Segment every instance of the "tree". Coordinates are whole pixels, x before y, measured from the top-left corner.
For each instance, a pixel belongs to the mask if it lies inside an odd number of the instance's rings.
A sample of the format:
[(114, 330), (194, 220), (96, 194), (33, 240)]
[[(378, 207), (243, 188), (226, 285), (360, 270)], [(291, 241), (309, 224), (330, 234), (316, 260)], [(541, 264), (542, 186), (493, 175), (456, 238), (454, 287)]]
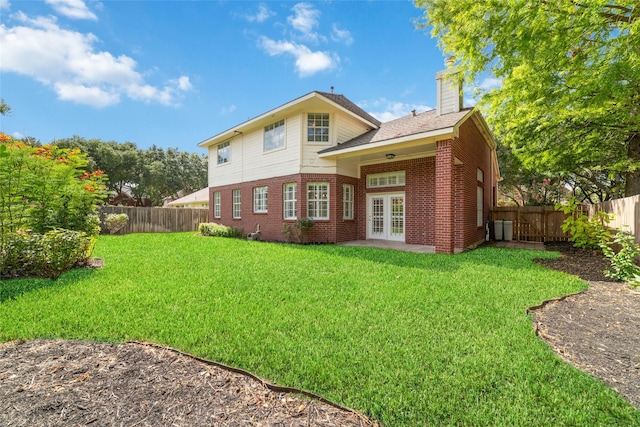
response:
[(482, 92), (479, 104), (498, 138), (507, 145), (528, 169), (571, 175), (601, 195), (603, 199), (640, 193), (640, 42), (640, 7), (616, 1), (600, 0), (551, 1), (547, 0), (506, 0), (481, 2), (474, 0), (445, 1), (437, 0), (416, 0), (416, 5), (425, 9), (424, 21), (417, 24), (424, 29), (430, 25), (443, 50), (456, 57), (461, 77), (469, 84), (488, 72), (501, 81), (500, 87)]
[(132, 142), (119, 143), (112, 141), (102, 141), (98, 139), (87, 139), (78, 136), (62, 139), (55, 142), (59, 147), (79, 149), (88, 154), (89, 170), (102, 170), (109, 178), (107, 185), (108, 189), (117, 196), (127, 190), (139, 206), (149, 203), (156, 206), (161, 205), (166, 197), (178, 197), (198, 190), (207, 186), (207, 156), (192, 153), (182, 152), (175, 148), (164, 149), (154, 145), (146, 150), (141, 150)]
[(0, 115), (6, 116), (10, 114), (11, 110), (11, 107), (6, 103), (4, 99), (0, 99)]

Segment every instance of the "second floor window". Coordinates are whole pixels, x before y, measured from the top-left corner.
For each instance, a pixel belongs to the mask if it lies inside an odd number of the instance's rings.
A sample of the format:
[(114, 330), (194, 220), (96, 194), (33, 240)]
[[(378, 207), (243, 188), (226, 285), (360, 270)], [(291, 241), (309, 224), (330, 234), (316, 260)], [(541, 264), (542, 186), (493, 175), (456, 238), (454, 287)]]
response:
[(263, 151), (266, 152), (285, 147), (285, 123), (284, 119), (264, 127), (264, 134)]
[(308, 135), (307, 140), (308, 142), (325, 143), (329, 143), (329, 114), (325, 113), (308, 113), (307, 131)]
[(230, 161), (230, 142), (224, 142), (226, 143), (219, 144), (217, 147), (217, 164), (219, 165), (227, 163)]

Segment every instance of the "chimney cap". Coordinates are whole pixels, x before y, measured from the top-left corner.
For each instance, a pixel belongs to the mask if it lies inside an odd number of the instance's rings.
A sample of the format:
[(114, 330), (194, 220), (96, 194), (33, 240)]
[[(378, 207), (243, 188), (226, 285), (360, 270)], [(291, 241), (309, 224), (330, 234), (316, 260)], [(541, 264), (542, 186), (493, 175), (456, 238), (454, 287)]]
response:
[(444, 63), (447, 68), (451, 68), (455, 65), (456, 61), (456, 57), (455, 55), (451, 55), (446, 57)]

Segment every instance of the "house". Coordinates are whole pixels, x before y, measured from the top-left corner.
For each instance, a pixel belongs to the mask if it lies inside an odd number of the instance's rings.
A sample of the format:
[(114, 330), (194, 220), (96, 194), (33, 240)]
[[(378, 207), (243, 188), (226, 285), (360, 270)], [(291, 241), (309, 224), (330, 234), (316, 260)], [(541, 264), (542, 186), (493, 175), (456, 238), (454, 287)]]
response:
[(166, 207), (179, 208), (209, 208), (209, 189), (208, 187), (166, 203)]
[(263, 240), (285, 240), (282, 223), (294, 223), (297, 218), (310, 217), (315, 220), (307, 241), (333, 243), (369, 239), (383, 239), (433, 247), (439, 253), (455, 253), (483, 242), (490, 209), (495, 203), (499, 173), (493, 137), (480, 112), (472, 108), (463, 108), (460, 87), (449, 78), (456, 70), (450, 68), (436, 74), (438, 108), (382, 123), (343, 95), (314, 91), (207, 139), (198, 145), (209, 149), (210, 221), (241, 228), (247, 234), (259, 228)]

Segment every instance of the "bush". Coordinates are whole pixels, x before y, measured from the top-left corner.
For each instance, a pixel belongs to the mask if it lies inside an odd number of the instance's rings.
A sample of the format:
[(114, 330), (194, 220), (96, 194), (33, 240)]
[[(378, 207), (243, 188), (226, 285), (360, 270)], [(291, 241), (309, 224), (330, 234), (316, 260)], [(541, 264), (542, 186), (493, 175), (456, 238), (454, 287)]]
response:
[(569, 215), (565, 220), (561, 227), (563, 231), (570, 234), (569, 241), (572, 242), (574, 247), (584, 249), (600, 249), (610, 241), (610, 235), (606, 225), (613, 219), (613, 215), (600, 211), (591, 219), (583, 213), (575, 198), (571, 198), (567, 205), (556, 204), (555, 209)]
[(221, 224), (215, 223), (200, 223), (198, 230), (200, 234), (204, 236), (225, 237), (240, 237), (241, 233), (239, 229), (235, 227), (226, 226)]
[[(640, 274), (640, 267), (635, 264), (635, 260), (640, 254), (640, 246), (635, 243), (633, 235), (622, 230), (618, 229), (612, 240), (612, 245), (606, 244), (601, 245), (604, 255), (611, 261), (611, 267), (605, 273), (606, 276), (616, 280), (631, 282), (637, 281)], [(618, 246), (621, 248), (616, 252), (611, 246)]]
[(3, 244), (0, 250), (0, 278), (8, 278), (34, 276), (55, 279), (63, 273), (74, 266), (85, 265), (93, 250), (94, 238), (82, 232), (60, 229), (55, 229), (43, 234), (20, 230), (14, 233), (8, 233), (3, 236)]
[(114, 234), (121, 230), (124, 226), (125, 227), (129, 219), (128, 215), (124, 213), (120, 214), (110, 214), (106, 215), (105, 220), (105, 225), (111, 234)]
[(308, 235), (310, 230), (314, 224), (314, 219), (307, 217), (302, 218), (298, 218), (295, 223), (295, 227), (298, 231), (298, 237), (301, 243), (304, 244), (307, 242)]

